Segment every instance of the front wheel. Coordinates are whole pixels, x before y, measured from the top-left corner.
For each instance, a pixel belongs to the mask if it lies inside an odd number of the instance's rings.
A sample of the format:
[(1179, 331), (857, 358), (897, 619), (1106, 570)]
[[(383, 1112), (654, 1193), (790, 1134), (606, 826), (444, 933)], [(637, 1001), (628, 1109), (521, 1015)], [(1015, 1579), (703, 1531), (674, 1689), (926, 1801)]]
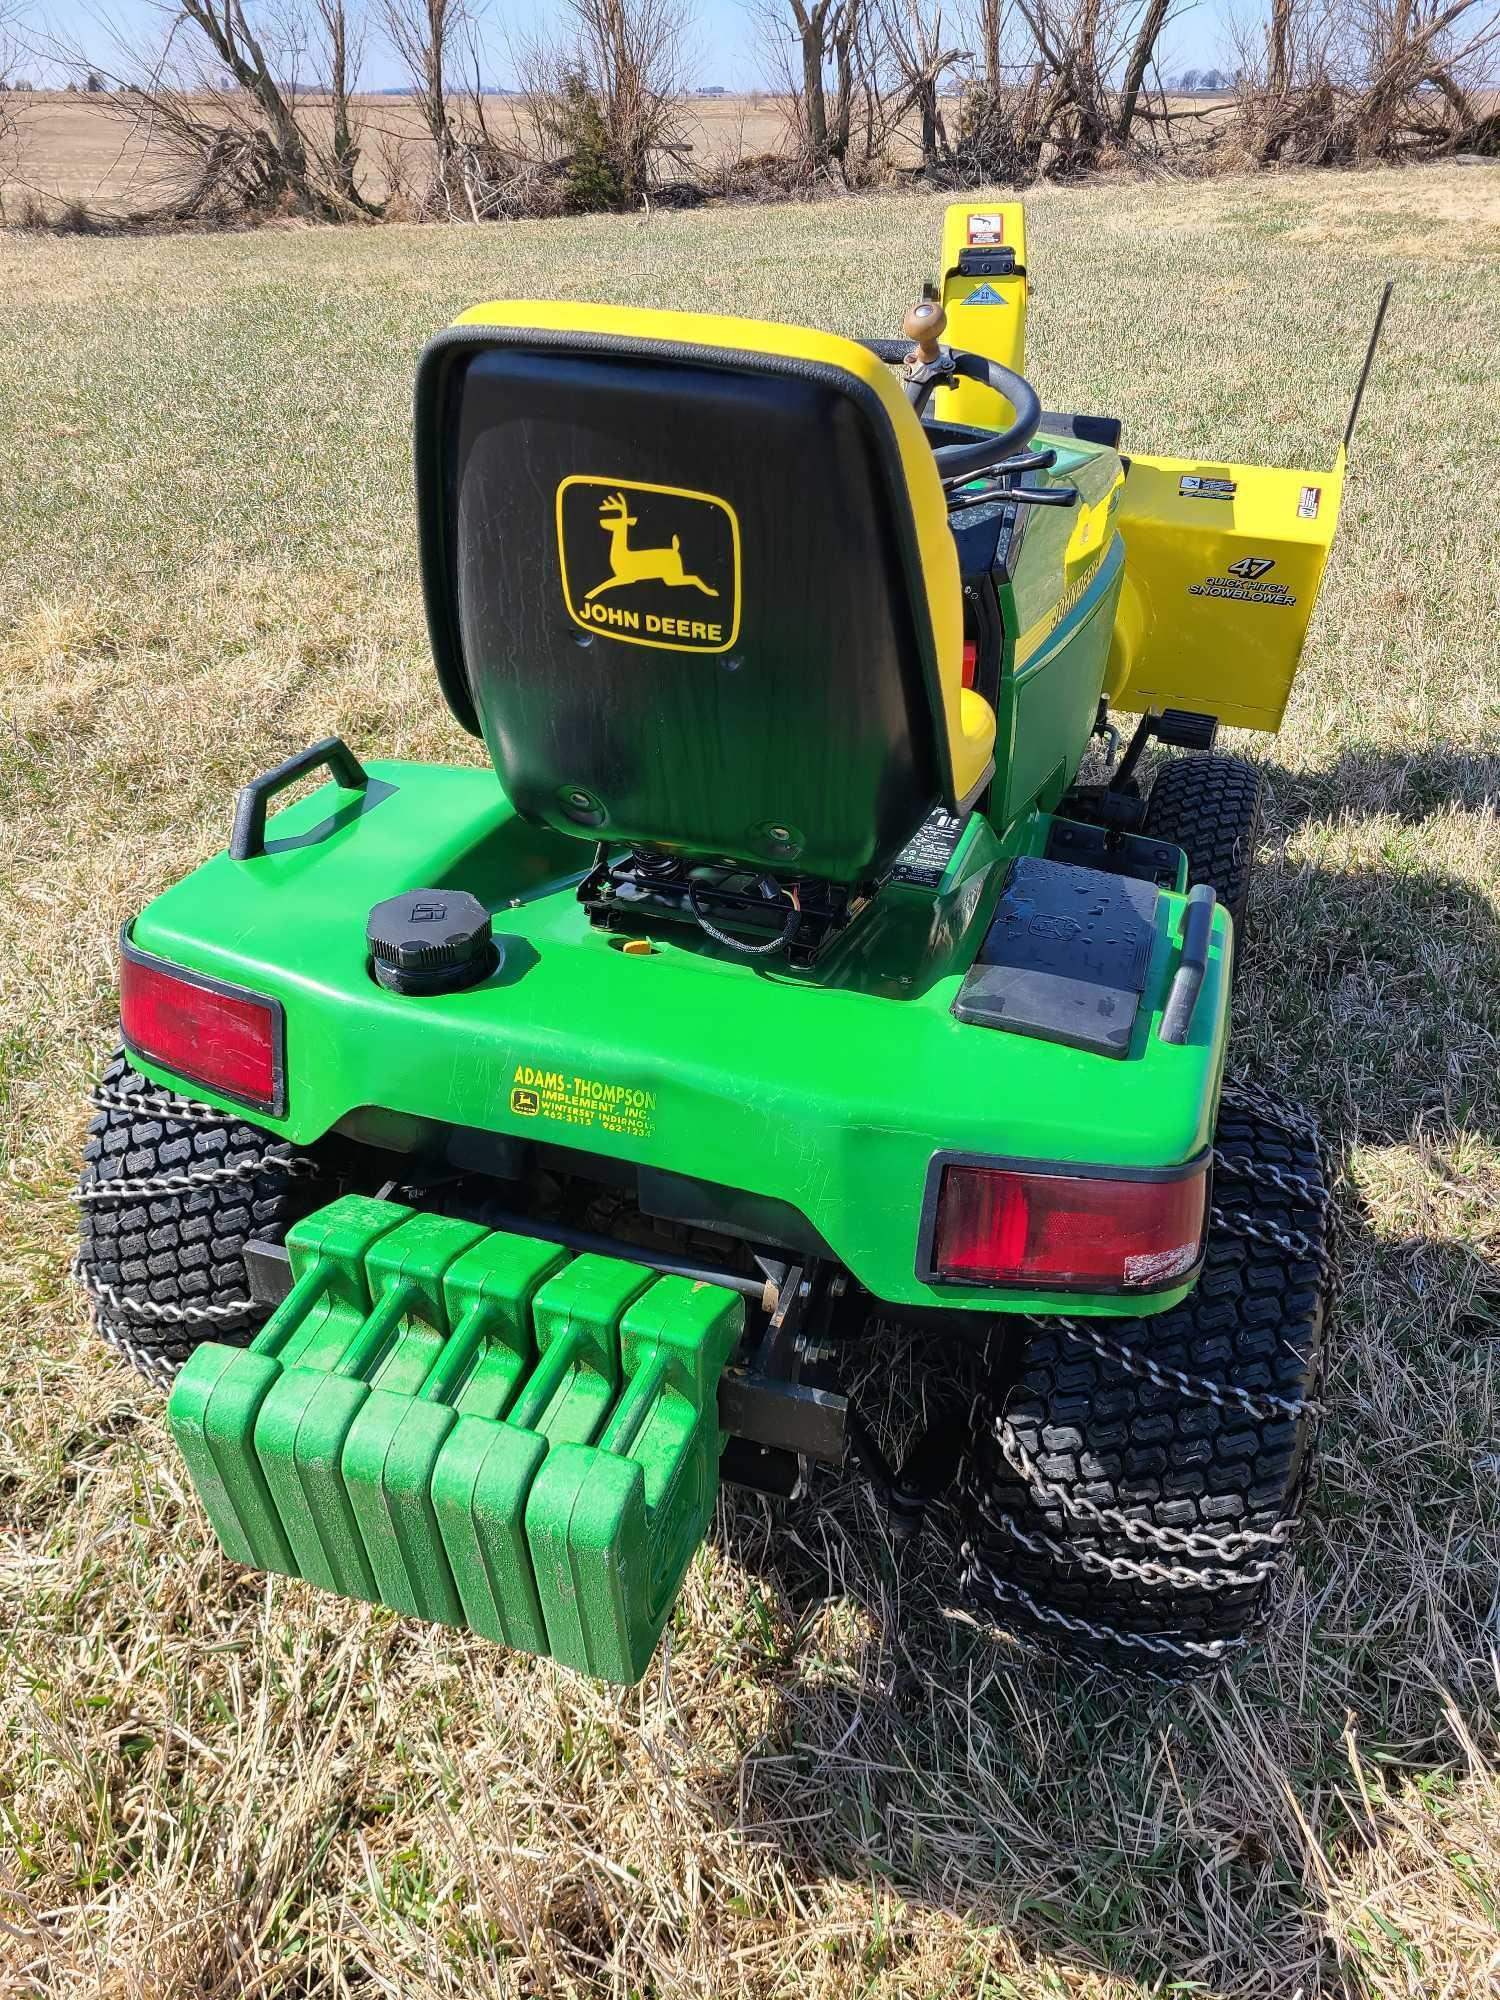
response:
[(1215, 1144), (1212, 1217), (1203, 1272), (1191, 1296), (1176, 1308), (1141, 1320), (1051, 1319), (1019, 1322), (1006, 1341), (1003, 1321), (976, 1405), (961, 1483), (964, 1582), (970, 1597), (997, 1622), (1069, 1656), (1174, 1677), (1210, 1671), (1241, 1653), (1263, 1615), (1271, 1581), (1284, 1562), (1307, 1481), (1329, 1285), (1330, 1197), (1316, 1136), (1302, 1117), (1226, 1089)]
[(1241, 940), (1260, 828), (1264, 779), (1258, 767), (1232, 756), (1204, 755), (1172, 758), (1156, 775), (1147, 799), (1142, 824), (1143, 835), (1182, 847), (1188, 856), (1188, 885), (1209, 884), (1231, 917), (1237, 942)]

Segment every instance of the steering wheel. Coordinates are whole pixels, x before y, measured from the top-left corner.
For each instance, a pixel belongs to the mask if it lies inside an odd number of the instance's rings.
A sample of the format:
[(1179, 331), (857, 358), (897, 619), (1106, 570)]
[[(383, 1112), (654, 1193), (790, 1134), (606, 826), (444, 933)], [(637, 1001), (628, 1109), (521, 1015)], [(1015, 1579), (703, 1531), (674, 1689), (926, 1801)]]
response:
[(1037, 432), (1042, 413), (1039, 395), (1024, 377), (1003, 365), (966, 350), (945, 348), (938, 344), (947, 319), (940, 305), (925, 301), (910, 310), (903, 322), (907, 340), (868, 339), (859, 343), (883, 361), (905, 364), (907, 394), (920, 417), (934, 391), (961, 378), (976, 380), (994, 389), (1011, 405), (1015, 416), (1008, 429), (972, 443), (934, 447), (933, 457), (944, 484), (994, 469), (1021, 453)]

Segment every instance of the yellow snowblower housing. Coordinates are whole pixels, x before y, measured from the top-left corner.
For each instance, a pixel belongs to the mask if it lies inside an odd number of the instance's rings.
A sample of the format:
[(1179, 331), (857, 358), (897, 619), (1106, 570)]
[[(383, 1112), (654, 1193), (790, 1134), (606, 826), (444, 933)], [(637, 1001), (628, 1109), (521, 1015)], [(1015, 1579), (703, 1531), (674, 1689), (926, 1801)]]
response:
[(1214, 716), (1222, 724), (1275, 732), (1282, 721), (1338, 521), (1346, 456), (1341, 446), (1332, 469), (1318, 472), (1132, 454), (1118, 520), (1126, 551), (1126, 568), (1105, 686), (1110, 705), (1133, 711), (1172, 709)]
[[(1180, 711), (1271, 733), (1280, 727), (1338, 521), (1346, 465), (1342, 446), (1330, 470), (1276, 468), (1133, 453), (1125, 440), (1126, 484), (1114, 520), (1125, 545), (1126, 565), (1103, 692), (1111, 706), (1129, 711)], [(951, 205), (945, 219), (939, 292), (952, 344), (1024, 372), (1028, 289), (1024, 216), (1020, 203)], [(984, 389), (963, 381), (941, 405), (945, 419), (985, 422)]]
[(935, 807), (960, 808), (991, 774), (996, 716), (963, 676), (963, 597), (956, 547), (930, 442), (888, 368), (855, 342), (800, 328), (738, 319), (571, 304), (496, 303), (473, 310), (428, 349), (419, 378), (416, 422), (425, 586), (436, 661), (451, 706), (486, 742), (508, 795), (523, 814), (563, 832), (728, 859), (854, 886), (880, 877)]

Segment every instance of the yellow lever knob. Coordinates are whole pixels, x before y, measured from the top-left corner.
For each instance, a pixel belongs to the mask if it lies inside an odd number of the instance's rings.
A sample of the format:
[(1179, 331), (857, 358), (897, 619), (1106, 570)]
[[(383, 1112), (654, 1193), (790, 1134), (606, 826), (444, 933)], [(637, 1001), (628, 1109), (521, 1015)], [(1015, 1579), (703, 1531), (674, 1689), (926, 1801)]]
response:
[(938, 361), (940, 350), (939, 344), (947, 325), (946, 312), (937, 301), (923, 300), (911, 307), (904, 316), (902, 327), (903, 335), (914, 342), (914, 357), (919, 363), (928, 364)]

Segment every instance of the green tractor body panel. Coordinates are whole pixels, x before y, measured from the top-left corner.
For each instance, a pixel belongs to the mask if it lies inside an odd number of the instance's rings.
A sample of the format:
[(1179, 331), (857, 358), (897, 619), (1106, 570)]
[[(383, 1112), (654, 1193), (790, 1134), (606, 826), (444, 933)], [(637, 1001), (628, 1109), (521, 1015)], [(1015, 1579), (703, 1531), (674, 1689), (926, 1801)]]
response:
[(726, 1288), (667, 1277), (617, 1258), (567, 1255), (550, 1245), (352, 1195), (315, 1214), (288, 1235), (293, 1289), (248, 1350), (209, 1343), (197, 1348), (173, 1389), (168, 1418), (222, 1547), (232, 1558), (552, 1657), (579, 1670), (628, 1685), (643, 1674), (692, 1556), (707, 1531), (719, 1485), (718, 1380), (743, 1331), (744, 1301)]
[[(939, 1284), (922, 1267), (923, 1206), (939, 1154), (1156, 1169), (1189, 1162), (1208, 1145), (1223, 1053), (1231, 944), (1226, 915), (1216, 912), (1207, 976), (1187, 1041), (1164, 1043), (1160, 1019), (1178, 957), (1183, 897), (1163, 890), (1141, 1006), (1123, 1059), (959, 1021), (952, 1004), (990, 924), (1009, 861), (1045, 845), (1049, 818), (1027, 812), (1001, 832), (974, 814), (936, 887), (894, 880), (808, 971), (740, 959), (694, 931), (662, 926), (640, 956), (589, 923), (575, 896), (589, 848), (518, 819), (486, 770), (372, 761), (364, 795), (325, 788), (277, 815), (263, 855), (241, 863), (220, 854), (153, 901), (131, 927), (134, 948), (278, 1000), (285, 1012), (286, 1114), (259, 1121), (300, 1145), (338, 1128), (396, 1151), (416, 1151), (451, 1127), (466, 1160), (504, 1174), (517, 1146), (536, 1141), (733, 1194), (749, 1235), (757, 1202), (803, 1227), (877, 1297), (894, 1304), (1112, 1313), (1161, 1310), (1190, 1287), (1130, 1298)], [(504, 963), (470, 990), (426, 998), (389, 992), (370, 975), (363, 926), (374, 902), (418, 886), (465, 888), (490, 908)], [(182, 1081), (143, 1057), (142, 1069), (164, 1084)]]
[(997, 709), (995, 822), (1004, 826), (1036, 807), (1054, 808), (1073, 779), (1088, 745), (1108, 667), (1115, 614), (1124, 575), (1124, 548), (1111, 523), (1122, 489), (1118, 457), (1113, 451), (1087, 451), (1039, 436), (1037, 443), (1057, 452), (1057, 462), (1044, 483), (1077, 488), (1078, 510), (1034, 508), (1009, 579), (998, 592), (1006, 642)]

